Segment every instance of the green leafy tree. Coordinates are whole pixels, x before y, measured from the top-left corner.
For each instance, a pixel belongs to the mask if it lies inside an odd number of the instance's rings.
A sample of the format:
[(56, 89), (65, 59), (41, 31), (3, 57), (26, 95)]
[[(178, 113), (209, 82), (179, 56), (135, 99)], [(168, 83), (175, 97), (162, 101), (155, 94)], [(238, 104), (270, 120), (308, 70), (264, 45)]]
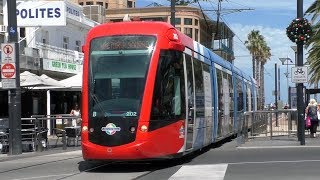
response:
[(318, 0), (311, 4), (311, 6), (306, 10), (306, 15), (309, 15), (311, 18), (311, 24), (312, 32), (313, 32), (309, 40), (306, 44), (306, 48), (308, 48), (307, 59), (308, 64), (310, 65), (309, 70), (310, 77), (309, 82), (311, 84), (318, 84), (318, 83), (320, 79), (320, 59), (319, 61), (320, 53), (320, 24), (319, 20), (320, 10), (320, 1)]

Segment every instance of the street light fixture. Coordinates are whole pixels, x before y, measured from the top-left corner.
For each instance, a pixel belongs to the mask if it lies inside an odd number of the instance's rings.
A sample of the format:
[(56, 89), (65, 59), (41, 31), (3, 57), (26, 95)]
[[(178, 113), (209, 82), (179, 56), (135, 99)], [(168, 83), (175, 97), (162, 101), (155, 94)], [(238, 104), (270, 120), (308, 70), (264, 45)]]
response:
[(291, 48), (295, 53), (295, 63), (296, 65), (297, 53), (297, 46), (291, 46)]

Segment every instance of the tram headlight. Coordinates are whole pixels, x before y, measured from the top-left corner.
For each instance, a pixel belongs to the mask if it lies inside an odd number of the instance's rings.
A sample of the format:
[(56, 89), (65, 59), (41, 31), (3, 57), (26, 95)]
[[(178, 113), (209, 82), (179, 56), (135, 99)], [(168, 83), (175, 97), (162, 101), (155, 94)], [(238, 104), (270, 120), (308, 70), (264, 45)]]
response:
[(146, 125), (142, 125), (140, 128), (141, 131), (143, 132), (147, 132), (148, 128)]
[(88, 127), (87, 126), (83, 126), (82, 129), (82, 131), (87, 131), (88, 129)]

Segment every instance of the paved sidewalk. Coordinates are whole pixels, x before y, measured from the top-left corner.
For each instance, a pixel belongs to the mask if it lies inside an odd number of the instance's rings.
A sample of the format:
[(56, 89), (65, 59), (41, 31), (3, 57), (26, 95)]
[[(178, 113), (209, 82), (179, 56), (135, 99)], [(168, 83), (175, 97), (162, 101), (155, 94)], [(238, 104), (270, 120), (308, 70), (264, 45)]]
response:
[[(26, 158), (30, 157), (41, 156), (50, 154), (54, 154), (67, 152), (81, 150), (81, 142), (80, 140), (78, 146), (74, 146), (73, 144), (69, 146), (66, 147), (68, 148), (64, 150), (63, 147), (62, 140), (61, 138), (57, 141), (57, 137), (55, 136), (49, 136), (48, 138), (49, 144), (48, 148), (42, 149), (44, 150), (40, 152), (38, 151), (25, 151), (25, 147), (23, 145), (23, 150), (22, 154), (14, 155), (9, 155), (5, 153), (0, 153), (0, 162), (17, 159)], [(58, 145), (54, 144), (57, 142), (57, 144)]]
[(305, 140), (305, 145), (301, 145), (301, 143), (302, 142), (298, 141), (297, 137), (280, 136), (269, 138), (271, 137), (261, 137), (249, 139), (243, 144), (241, 144), (237, 147), (244, 148), (272, 148), (295, 147), (319, 147), (320, 149), (320, 139), (319, 135), (315, 138), (310, 138), (306, 133)]

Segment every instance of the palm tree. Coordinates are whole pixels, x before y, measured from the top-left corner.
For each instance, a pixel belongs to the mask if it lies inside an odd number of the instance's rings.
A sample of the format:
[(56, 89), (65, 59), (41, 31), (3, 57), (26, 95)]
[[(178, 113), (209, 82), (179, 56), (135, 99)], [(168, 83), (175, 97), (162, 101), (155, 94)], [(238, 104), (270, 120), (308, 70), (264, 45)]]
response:
[(246, 46), (252, 56), (252, 62), (253, 74), (253, 78), (257, 80), (256, 70), (257, 64), (256, 64), (260, 46), (261, 42), (259, 41), (262, 40), (258, 37), (260, 36), (259, 31), (252, 30), (248, 35), (248, 40), (244, 42)]
[(263, 108), (263, 107), (265, 100), (264, 83), (264, 65), (266, 64), (267, 60), (269, 60), (271, 56), (271, 50), (269, 46), (268, 47), (265, 41), (263, 41), (263, 43), (261, 47), (261, 55), (259, 59), (260, 63), (260, 76), (261, 86), (260, 91), (261, 89), (260, 95), (261, 93), (260, 100), (260, 105), (263, 106), (259, 108)]
[(311, 22), (312, 32), (313, 32), (309, 40), (306, 44), (306, 48), (310, 48), (309, 49), (307, 57), (307, 61), (310, 65), (309, 69), (309, 73), (311, 76), (309, 80), (310, 85), (311, 84), (317, 84), (320, 79), (320, 63), (319, 59), (320, 55), (320, 23), (318, 17), (319, 19), (320, 7), (320, 2), (317, 0), (307, 9), (306, 14), (307, 15), (311, 15)]
[(252, 56), (253, 77), (258, 83), (259, 87), (258, 93), (259, 95), (258, 107), (259, 109), (263, 108), (264, 102), (264, 66), (268, 59), (270, 59), (271, 55), (270, 48), (267, 44), (263, 36), (262, 36), (258, 30), (252, 30), (248, 35), (248, 40), (244, 42), (246, 46)]

